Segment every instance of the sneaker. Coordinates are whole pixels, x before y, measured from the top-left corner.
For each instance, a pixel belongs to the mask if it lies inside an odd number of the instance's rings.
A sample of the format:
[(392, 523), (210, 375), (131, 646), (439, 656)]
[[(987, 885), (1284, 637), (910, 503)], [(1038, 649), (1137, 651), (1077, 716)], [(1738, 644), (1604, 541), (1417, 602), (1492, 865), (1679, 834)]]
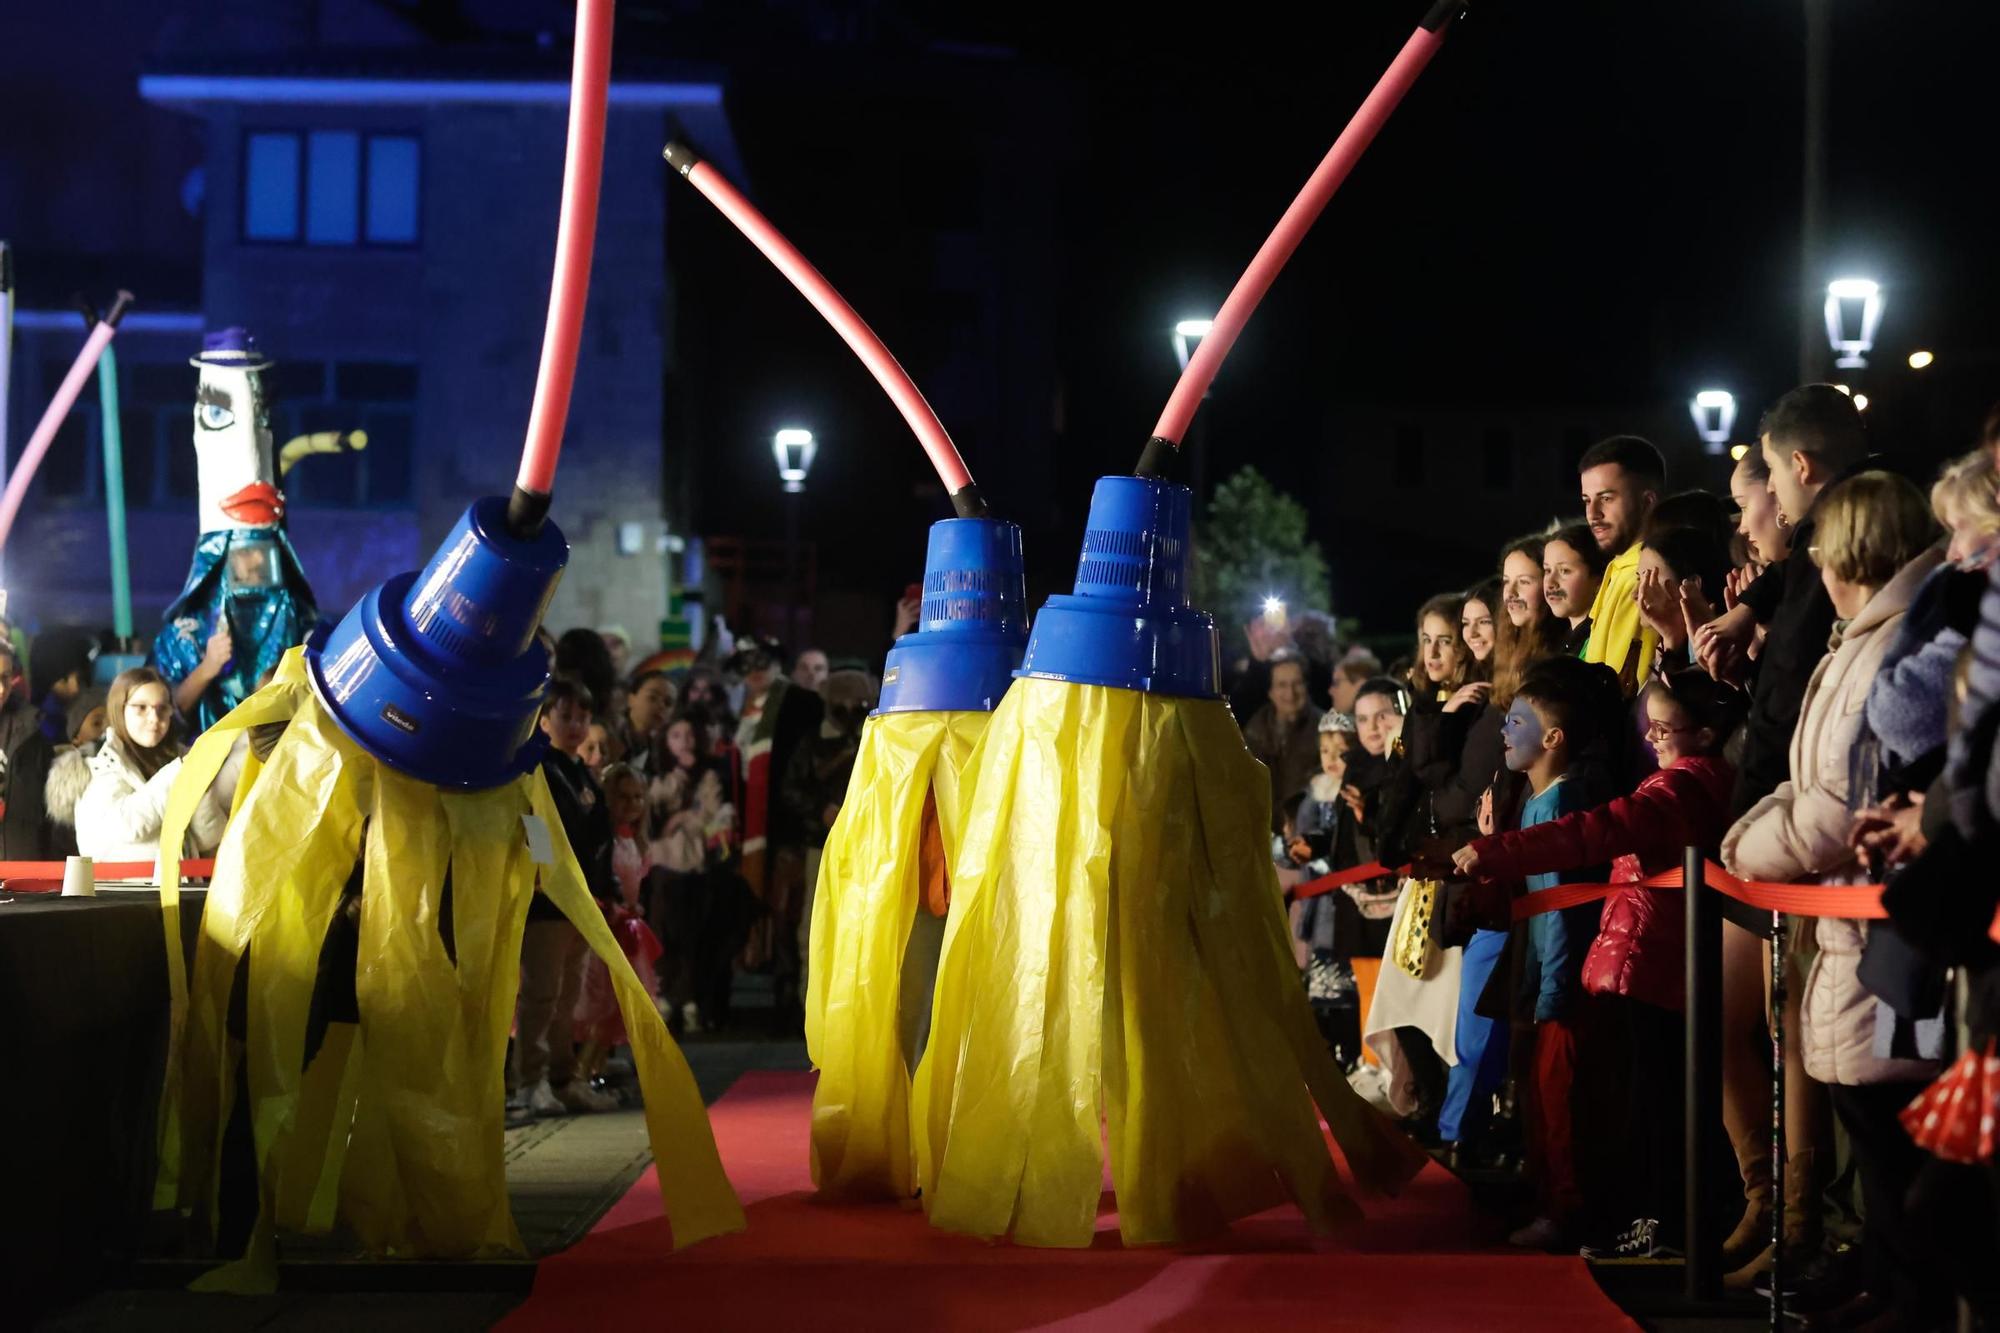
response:
[(1548, 1217), (1539, 1217), (1509, 1235), (1509, 1244), (1519, 1248), (1552, 1251), (1560, 1249), (1564, 1239), (1563, 1230), (1557, 1222)]
[(537, 1116), (524, 1102), (520, 1103), (510, 1101), (504, 1109), (503, 1128), (507, 1130), (521, 1129), (536, 1122)]
[(557, 1117), (569, 1114), (569, 1109), (553, 1092), (548, 1082), (544, 1079), (535, 1084), (528, 1092), (525, 1103), (527, 1111), (538, 1117)]
[(1664, 1244), (1657, 1219), (1641, 1218), (1607, 1242), (1582, 1246), (1579, 1252), (1584, 1259), (1597, 1263), (1665, 1261), (1683, 1258), (1680, 1251)]
[(581, 1078), (577, 1078), (554, 1090), (553, 1097), (566, 1112), (604, 1112), (618, 1109), (620, 1103), (616, 1097), (593, 1088)]

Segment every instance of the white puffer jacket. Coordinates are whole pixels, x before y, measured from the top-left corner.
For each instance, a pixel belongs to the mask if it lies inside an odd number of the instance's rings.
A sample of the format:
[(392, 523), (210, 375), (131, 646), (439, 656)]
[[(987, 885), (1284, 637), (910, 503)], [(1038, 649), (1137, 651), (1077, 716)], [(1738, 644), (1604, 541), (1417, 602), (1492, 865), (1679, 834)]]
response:
[[(169, 791), (183, 764), (177, 757), (146, 779), (126, 753), (121, 739), (108, 733), (98, 753), (89, 760), (90, 782), (75, 806), (75, 823), (79, 853), (103, 862), (155, 861), (159, 854), (159, 842)], [(228, 760), (195, 809), (183, 855), (208, 856), (218, 846), (228, 818), (245, 747), (240, 737)]]
[[(1846, 842), (1850, 824), (1849, 760), (1859, 738), (1867, 694), (1915, 592), (1942, 555), (1933, 549), (1906, 566), (1843, 628), (1838, 629), (1807, 687), (1790, 746), (1791, 778), (1747, 812), (1726, 834), (1722, 850), (1727, 869), (1743, 878), (1785, 882), (1862, 883), (1862, 873)], [(1876, 998), (1861, 985), (1857, 973), (1868, 925), (1860, 920), (1818, 918), (1814, 926), (1818, 949), (1802, 999), (1804, 1060), (1808, 1075), (1825, 1084), (1855, 1085), (1923, 1079), (1936, 1073), (1936, 1065), (1928, 1061), (1882, 1058), (1875, 1055)]]

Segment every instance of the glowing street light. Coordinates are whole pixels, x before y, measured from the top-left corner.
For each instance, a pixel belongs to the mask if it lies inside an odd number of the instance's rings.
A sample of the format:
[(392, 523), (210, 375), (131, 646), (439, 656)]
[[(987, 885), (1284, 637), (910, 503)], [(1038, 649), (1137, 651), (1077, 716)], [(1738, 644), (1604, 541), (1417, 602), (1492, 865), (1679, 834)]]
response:
[(1852, 395), (1853, 401), (1857, 411), (1865, 411), (1869, 405), (1869, 399), (1867, 395), (1863, 393), (1857, 393)]
[(1732, 393), (1718, 389), (1706, 389), (1698, 392), (1690, 402), (1690, 410), (1699, 436), (1707, 444), (1710, 454), (1720, 454), (1729, 440), (1737, 413), (1736, 401)]
[(1908, 364), (1911, 369), (1918, 370), (1927, 368), (1933, 364), (1936, 359), (1932, 351), (1920, 349), (1910, 353), (1908, 357)]
[(1747, 443), (1739, 443), (1729, 447), (1729, 455), (1734, 462), (1740, 462), (1748, 455), (1750, 447)]
[(1849, 278), (1836, 279), (1828, 285), (1824, 313), (1829, 343), (1838, 356), (1835, 365), (1844, 368), (1865, 368), (1867, 354), (1872, 348), (1883, 310), (1883, 297), (1879, 284), (1870, 278)]
[(1193, 319), (1184, 319), (1177, 322), (1172, 333), (1172, 344), (1179, 367), (1184, 373), (1196, 347), (1213, 329), (1213, 320), (1205, 318)]
[(777, 431), (773, 439), (773, 453), (785, 492), (794, 493), (803, 491), (806, 479), (815, 457), (817, 448), (812, 431), (800, 428), (785, 428)]

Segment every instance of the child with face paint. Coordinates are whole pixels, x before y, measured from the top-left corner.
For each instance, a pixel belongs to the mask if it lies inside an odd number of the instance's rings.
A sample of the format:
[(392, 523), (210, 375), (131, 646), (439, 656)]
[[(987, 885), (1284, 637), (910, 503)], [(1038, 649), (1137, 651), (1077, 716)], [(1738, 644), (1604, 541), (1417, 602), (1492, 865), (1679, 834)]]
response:
[[(1627, 1089), (1621, 1132), (1628, 1165), (1607, 1187), (1613, 1219), (1638, 1219), (1610, 1244), (1608, 1257), (1650, 1258), (1679, 1241), (1681, 1192), (1681, 1090), (1685, 925), (1679, 899), (1638, 888), (1611, 893), (1582, 966), (1581, 984), (1602, 1016), (1611, 1040), (1596, 1056), (1616, 1063), (1603, 1085)], [(1610, 884), (1632, 883), (1676, 867), (1690, 844), (1714, 854), (1726, 830), (1735, 771), (1721, 752), (1742, 719), (1744, 696), (1696, 669), (1683, 669), (1658, 678), (1643, 697), (1648, 737), (1660, 766), (1629, 795), (1547, 822), (1474, 841), (1453, 857), (1459, 872), (1503, 883), (1611, 862)], [(1738, 1044), (1751, 1051), (1747, 1031)]]
[[(1530, 918), (1526, 980), (1533, 982), (1535, 1024), (1530, 1129), (1531, 1161), (1541, 1196), (1541, 1214), (1509, 1239), (1524, 1248), (1559, 1249), (1591, 1224), (1599, 1190), (1580, 1167), (1577, 1126), (1595, 1118), (1579, 1070), (1601, 1059), (1598, 1012), (1581, 984), (1585, 949), (1596, 933), (1598, 906), (1591, 904)], [(1617, 679), (1607, 668), (1560, 656), (1540, 664), (1526, 675), (1502, 725), (1506, 768), (1524, 777), (1530, 791), (1521, 813), (1521, 835), (1596, 804), (1611, 794), (1609, 774), (1621, 770), (1612, 753), (1623, 733), (1623, 709)], [(1498, 1085), (1506, 1066), (1506, 1028), (1477, 1014), (1473, 1006), (1507, 944), (1506, 932), (1481, 930), (1466, 947), (1458, 1030), (1460, 1064), (1453, 1068), (1448, 1106), (1459, 1095), (1476, 1105)], [(1607, 864), (1525, 876), (1528, 892), (1552, 888), (1567, 879), (1601, 883)], [(1454, 862), (1462, 874), (1478, 867), (1462, 851)]]

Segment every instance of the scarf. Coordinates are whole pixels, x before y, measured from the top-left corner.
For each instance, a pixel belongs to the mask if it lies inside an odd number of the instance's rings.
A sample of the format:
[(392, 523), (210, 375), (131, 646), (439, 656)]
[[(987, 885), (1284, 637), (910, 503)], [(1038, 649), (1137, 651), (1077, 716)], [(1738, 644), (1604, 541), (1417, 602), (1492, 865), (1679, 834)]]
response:
[(1591, 635), (1582, 652), (1583, 661), (1607, 665), (1625, 681), (1644, 681), (1649, 677), (1658, 646), (1657, 633), (1642, 623), (1637, 606), (1638, 564), (1642, 545), (1636, 542), (1608, 564), (1590, 612)]

